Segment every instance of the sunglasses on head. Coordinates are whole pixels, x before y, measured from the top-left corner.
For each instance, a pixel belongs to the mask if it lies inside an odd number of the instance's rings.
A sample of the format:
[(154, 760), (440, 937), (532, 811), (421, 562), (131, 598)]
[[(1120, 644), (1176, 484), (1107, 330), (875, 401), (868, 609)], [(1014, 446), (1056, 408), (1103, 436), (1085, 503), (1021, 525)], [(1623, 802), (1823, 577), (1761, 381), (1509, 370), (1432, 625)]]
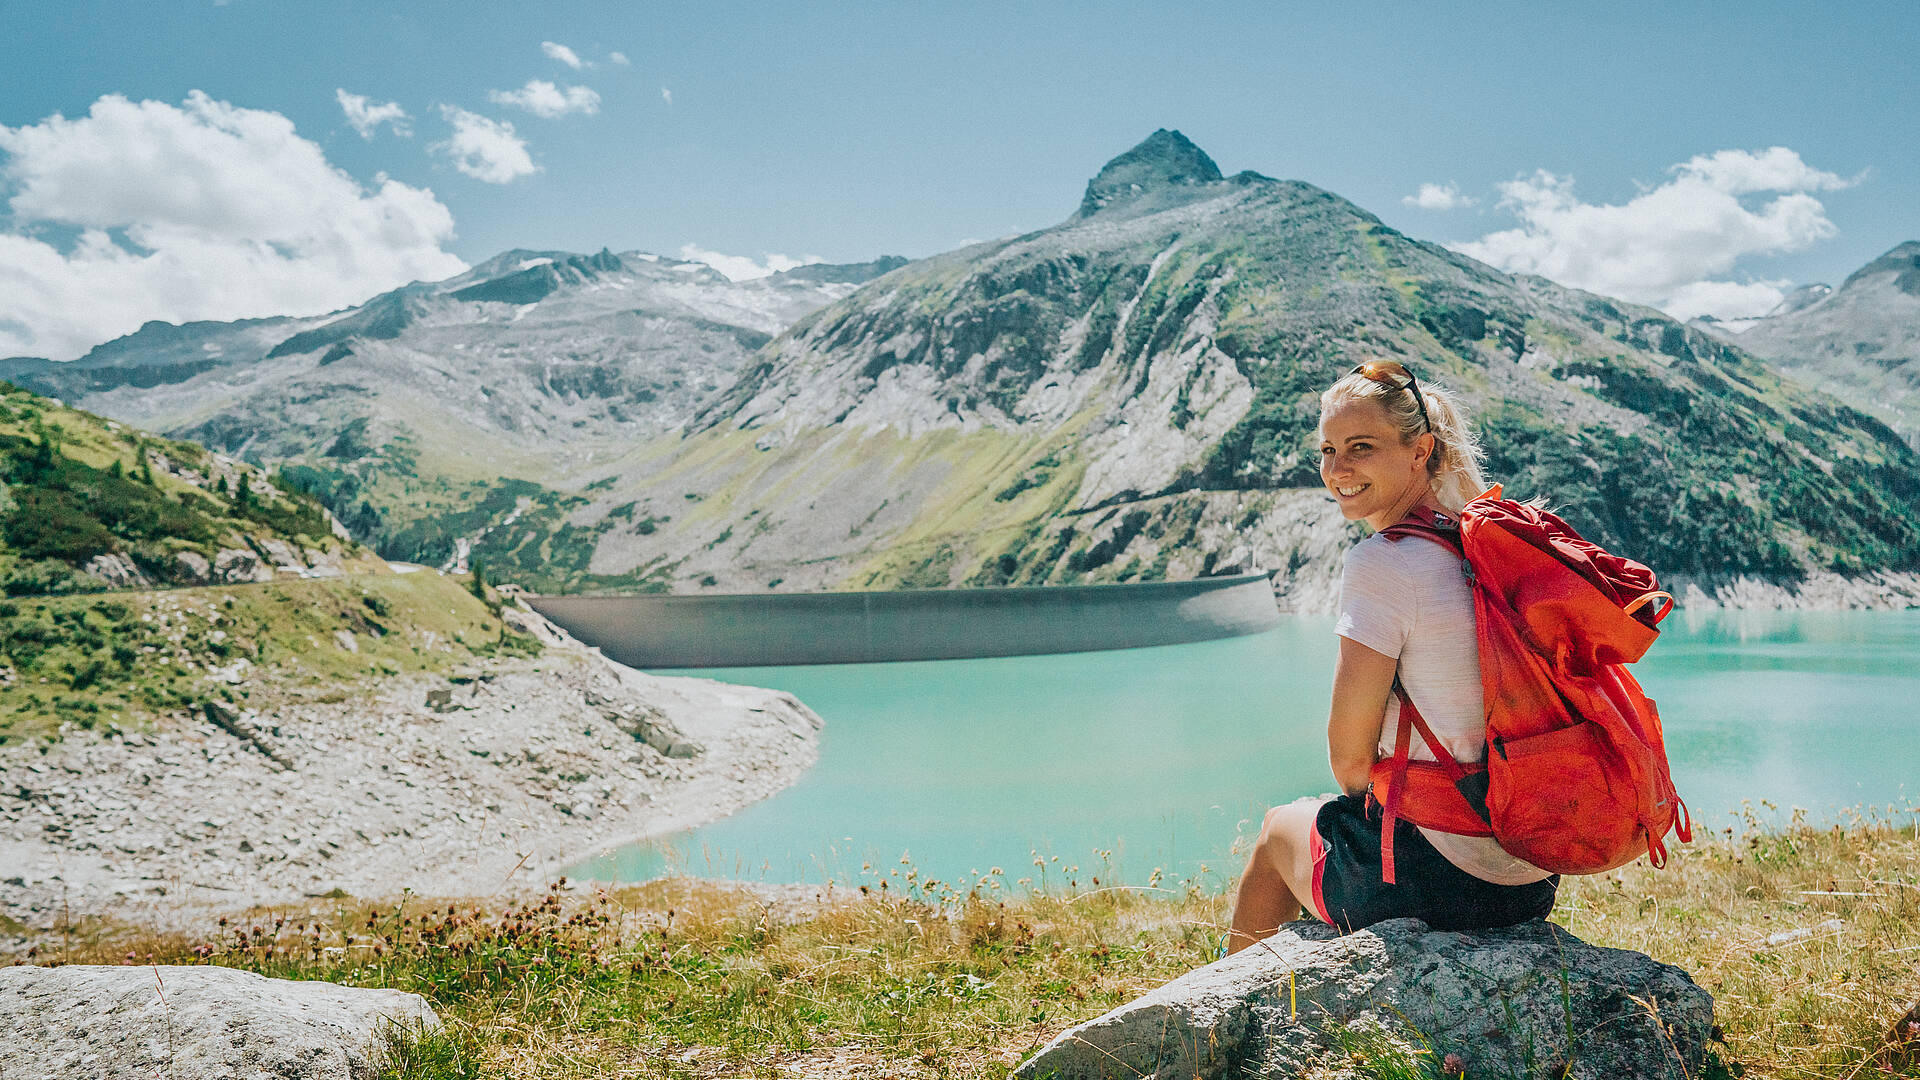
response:
[(1404, 364), (1396, 361), (1376, 360), (1358, 365), (1350, 372), (1394, 389), (1406, 389), (1410, 391), (1426, 429), (1432, 431), (1432, 423), (1414, 376)]

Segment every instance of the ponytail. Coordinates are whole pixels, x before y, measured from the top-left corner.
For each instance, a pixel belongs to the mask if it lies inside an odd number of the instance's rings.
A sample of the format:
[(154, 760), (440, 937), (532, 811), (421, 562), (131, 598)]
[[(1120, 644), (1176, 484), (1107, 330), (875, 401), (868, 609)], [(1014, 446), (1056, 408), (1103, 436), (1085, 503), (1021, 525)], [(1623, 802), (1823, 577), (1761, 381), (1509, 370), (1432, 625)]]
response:
[(1457, 396), (1444, 387), (1421, 384), (1421, 390), (1435, 437), (1435, 449), (1427, 464), (1436, 497), (1445, 508), (1456, 513), (1489, 487), (1482, 471), (1484, 452)]

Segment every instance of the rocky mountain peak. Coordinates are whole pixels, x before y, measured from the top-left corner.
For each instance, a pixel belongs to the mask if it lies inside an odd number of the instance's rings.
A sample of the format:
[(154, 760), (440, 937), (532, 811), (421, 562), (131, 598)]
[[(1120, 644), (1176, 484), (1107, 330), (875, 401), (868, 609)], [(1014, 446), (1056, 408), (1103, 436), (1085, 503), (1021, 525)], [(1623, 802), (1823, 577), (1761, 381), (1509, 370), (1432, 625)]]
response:
[(1841, 288), (1846, 289), (1869, 278), (1885, 274), (1894, 274), (1894, 285), (1902, 292), (1912, 295), (1920, 295), (1920, 241), (1908, 241), (1897, 245), (1886, 253), (1864, 266), (1846, 279)]
[(1822, 283), (1811, 283), (1801, 285), (1785, 296), (1780, 303), (1767, 313), (1765, 317), (1771, 318), (1793, 313), (1807, 308), (1831, 295), (1833, 291), (1832, 286)]
[(1080, 217), (1090, 216), (1108, 207), (1131, 202), (1153, 191), (1218, 182), (1224, 177), (1213, 160), (1178, 130), (1158, 129), (1136, 146), (1109, 161), (1088, 184), (1079, 212)]

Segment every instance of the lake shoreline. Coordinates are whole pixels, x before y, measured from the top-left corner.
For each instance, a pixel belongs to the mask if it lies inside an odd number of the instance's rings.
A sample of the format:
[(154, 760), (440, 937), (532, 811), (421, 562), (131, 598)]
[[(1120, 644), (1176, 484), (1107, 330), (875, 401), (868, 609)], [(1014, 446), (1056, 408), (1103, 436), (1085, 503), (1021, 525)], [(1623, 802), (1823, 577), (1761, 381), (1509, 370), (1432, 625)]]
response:
[(93, 917), (160, 928), (203, 928), (220, 914), (326, 896), (487, 895), (541, 889), (565, 867), (593, 852), (713, 821), (790, 785), (817, 761), (820, 718), (790, 694), (693, 678), (652, 676), (620, 666), (577, 644), (557, 637), (537, 659), (489, 660), (467, 675), (389, 678), (352, 701), (291, 703), (241, 721), (244, 738), (201, 713), (166, 721), (153, 730), (99, 738), (77, 732), (54, 744), (0, 749), (0, 928), (39, 931)]

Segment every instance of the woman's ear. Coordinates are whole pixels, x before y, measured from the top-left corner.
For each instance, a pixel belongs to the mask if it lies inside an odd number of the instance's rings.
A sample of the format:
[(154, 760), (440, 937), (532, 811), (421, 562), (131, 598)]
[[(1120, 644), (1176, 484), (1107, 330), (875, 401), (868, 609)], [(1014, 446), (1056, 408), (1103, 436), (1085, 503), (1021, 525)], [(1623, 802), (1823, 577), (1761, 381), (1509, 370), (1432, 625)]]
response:
[(1431, 432), (1423, 432), (1416, 440), (1415, 447), (1416, 465), (1431, 467), (1434, 461), (1434, 456), (1437, 445), (1436, 436)]

